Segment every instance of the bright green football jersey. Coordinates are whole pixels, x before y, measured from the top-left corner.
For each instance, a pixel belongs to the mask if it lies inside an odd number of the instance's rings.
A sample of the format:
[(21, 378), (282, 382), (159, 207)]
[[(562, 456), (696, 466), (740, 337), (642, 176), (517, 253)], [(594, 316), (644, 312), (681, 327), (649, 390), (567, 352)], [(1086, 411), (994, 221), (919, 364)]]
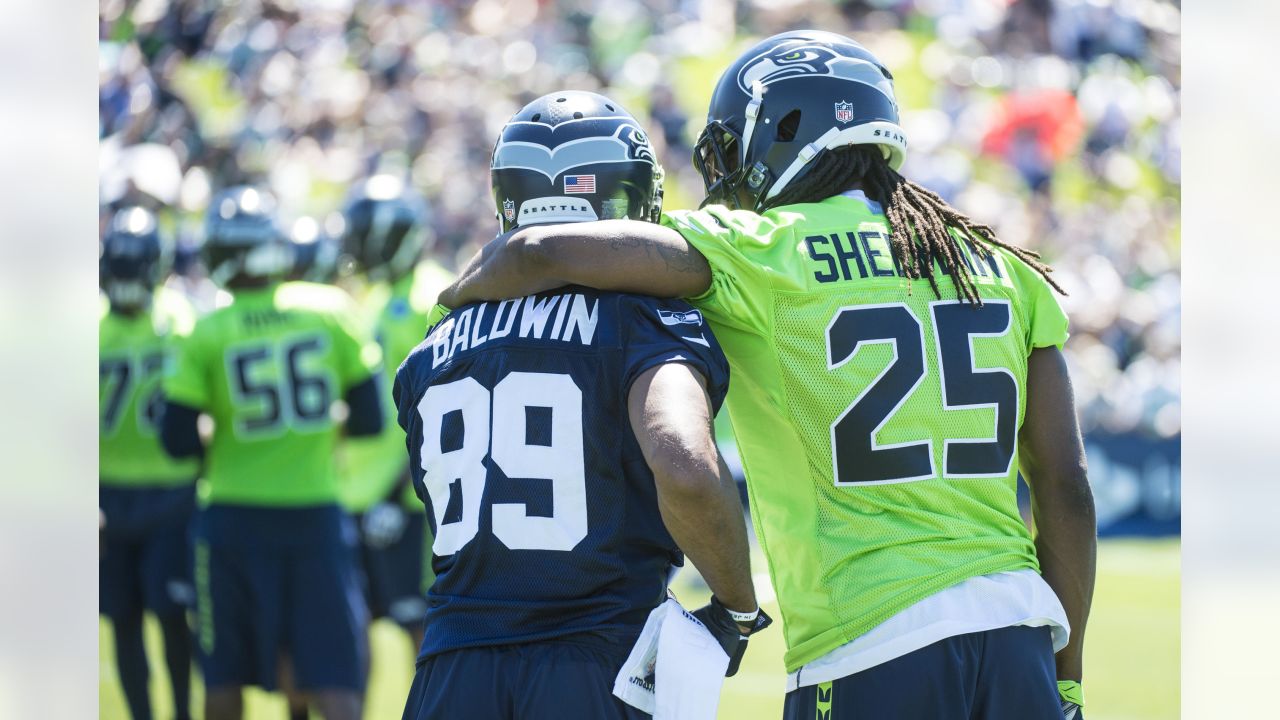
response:
[(307, 283), (285, 283), (262, 289), (236, 292), (230, 304), (200, 318), (179, 351), (177, 361), (164, 378), (164, 392), (170, 401), (199, 409), (213, 418), (216, 429), (206, 457), (206, 472), (198, 494), (202, 502), (271, 506), (298, 506), (337, 502), (338, 487), (333, 457), (339, 429), (331, 413), (333, 403), (380, 369), (379, 347), (361, 331), (351, 297), (336, 287)]
[(1022, 568), (1038, 569), (1034, 547), (1016, 506), (1017, 434), (1023, 419), (1028, 354), (1034, 347), (1059, 346), (1067, 339), (1065, 316), (1044, 280), (1026, 264), (1002, 250), (987, 260), (966, 256), (985, 303), (979, 307), (957, 302), (952, 279), (936, 268), (943, 299), (937, 299), (926, 280), (907, 281), (895, 269), (884, 216), (858, 193), (756, 213), (718, 208), (667, 213), (662, 223), (677, 230), (706, 257), (712, 269), (712, 287), (691, 302), (703, 311), (730, 360), (734, 380), (727, 402), (747, 478), (756, 531), (766, 553), (783, 620), (789, 672), (850, 641), (923, 598), (972, 577)]
[(99, 327), (99, 475), (101, 485), (119, 487), (172, 487), (194, 482), (199, 469), (196, 459), (173, 460), (160, 445), (157, 425), (163, 402), (161, 380), (166, 362), (171, 361), (175, 344), (192, 330), (196, 316), (189, 303), (177, 292), (161, 287), (155, 293), (150, 311), (131, 316), (110, 312), (104, 298)]
[[(390, 396), (397, 367), (424, 338), (428, 328), (427, 317), (439, 294), (452, 280), (452, 276), (435, 262), (427, 261), (420, 264), (413, 273), (388, 286), (382, 285), (372, 287), (363, 303), (367, 317), (372, 318), (374, 333), (384, 355), (384, 404), (387, 414), (383, 432), (374, 437), (347, 439), (339, 450), (342, 477), (341, 498), (344, 506), (355, 512), (362, 512), (374, 504), (384, 500), (407, 470), (408, 459), (405, 446), (405, 433), (397, 422), (395, 405)], [(422, 513), (426, 508), (408, 484), (401, 499), (405, 508)]]

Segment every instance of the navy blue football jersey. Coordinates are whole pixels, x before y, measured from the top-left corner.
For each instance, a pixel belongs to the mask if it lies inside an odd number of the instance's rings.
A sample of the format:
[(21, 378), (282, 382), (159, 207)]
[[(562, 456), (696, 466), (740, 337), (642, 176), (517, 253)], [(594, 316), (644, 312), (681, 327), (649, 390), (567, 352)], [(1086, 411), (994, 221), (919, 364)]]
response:
[(670, 568), (684, 561), (660, 517), (654, 481), (631, 430), (626, 399), (634, 379), (654, 365), (676, 361), (694, 366), (706, 379), (712, 403), (718, 409), (728, 388), (728, 363), (699, 312), (683, 302), (604, 292), (574, 287), (509, 301), (479, 303), (456, 309), (439, 322), (399, 368), (393, 390), (400, 423), (406, 432), (414, 484), (432, 525), (434, 582), (429, 591), (425, 637), (420, 658), (463, 647), (519, 643), (569, 636), (626, 648), (635, 639), (649, 612), (663, 600)]

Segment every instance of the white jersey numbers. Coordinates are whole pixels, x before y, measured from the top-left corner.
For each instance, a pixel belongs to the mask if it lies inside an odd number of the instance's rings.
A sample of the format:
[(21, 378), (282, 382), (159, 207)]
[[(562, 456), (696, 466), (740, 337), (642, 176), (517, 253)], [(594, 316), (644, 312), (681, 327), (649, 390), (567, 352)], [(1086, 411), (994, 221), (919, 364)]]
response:
[(423, 424), (420, 459), (437, 527), (433, 550), (442, 557), (457, 552), (478, 534), (482, 500), (488, 475), (486, 457), (510, 479), (550, 479), (553, 514), (549, 517), (530, 516), (524, 503), (491, 503), (493, 535), (511, 550), (572, 550), (587, 534), (587, 521), (581, 391), (568, 374), (511, 372), (490, 391), (472, 377), (430, 387), (417, 405)]

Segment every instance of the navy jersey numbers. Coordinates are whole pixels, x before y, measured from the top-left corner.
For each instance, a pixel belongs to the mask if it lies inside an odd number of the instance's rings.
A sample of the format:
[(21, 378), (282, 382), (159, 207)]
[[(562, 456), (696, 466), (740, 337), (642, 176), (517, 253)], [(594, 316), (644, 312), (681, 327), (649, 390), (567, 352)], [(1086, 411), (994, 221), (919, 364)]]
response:
[(234, 425), (236, 434), (242, 438), (273, 437), (283, 433), (286, 428), (300, 431), (325, 428), (329, 421), (330, 408), (335, 398), (334, 383), (328, 372), (322, 369), (324, 356), (328, 349), (328, 340), (322, 335), (310, 334), (289, 339), (282, 343), (277, 340), (263, 341), (237, 346), (228, 350), (226, 356), (226, 369), (235, 412)]
[[(863, 345), (890, 344), (893, 355), (884, 369), (831, 425), (833, 476), (837, 485), (907, 482), (937, 477), (933, 451), (935, 437), (882, 446), (875, 437), (922, 382), (927, 372), (924, 326), (906, 304), (849, 306), (836, 311), (827, 329), (828, 369), (835, 370), (854, 358)], [(975, 337), (1001, 337), (1010, 331), (1011, 311), (1008, 300), (988, 300), (980, 307), (957, 301), (940, 301), (929, 304), (942, 390), (942, 411), (986, 407), (995, 409), (994, 436), (988, 439), (943, 439), (943, 476), (955, 478), (1007, 477), (1013, 466), (1019, 410), (1019, 388), (1012, 372), (1004, 368), (976, 368), (972, 342)]]
[(112, 435), (120, 423), (131, 394), (140, 389), (146, 393), (138, 402), (136, 422), (140, 431), (145, 435), (154, 435), (164, 400), (158, 382), (165, 361), (165, 352), (158, 350), (138, 355), (104, 356), (100, 359), (100, 431), (105, 435)]

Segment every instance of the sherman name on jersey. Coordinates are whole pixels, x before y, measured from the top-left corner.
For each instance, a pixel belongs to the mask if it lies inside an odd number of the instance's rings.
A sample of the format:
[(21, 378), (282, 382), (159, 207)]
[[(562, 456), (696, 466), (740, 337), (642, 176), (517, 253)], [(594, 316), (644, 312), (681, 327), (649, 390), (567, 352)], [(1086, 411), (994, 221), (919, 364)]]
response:
[(939, 272), (940, 300), (925, 281), (907, 279), (895, 265), (882, 209), (857, 190), (814, 203), (790, 205), (760, 214), (717, 207), (668, 213), (662, 218), (707, 258), (712, 270), (711, 288), (689, 301), (704, 313), (729, 354), (737, 381), (727, 403), (744, 463), (755, 523), (779, 598), (788, 647), (785, 661), (789, 672), (858, 637), (918, 601), (972, 577), (1038, 567), (1033, 543), (1016, 507), (1018, 432), (1025, 409), (1027, 358), (1033, 347), (1060, 346), (1066, 339), (1066, 318), (1043, 279), (1015, 256), (997, 248), (988, 259), (964, 257), (984, 302), (974, 306), (954, 299), (952, 278)]

